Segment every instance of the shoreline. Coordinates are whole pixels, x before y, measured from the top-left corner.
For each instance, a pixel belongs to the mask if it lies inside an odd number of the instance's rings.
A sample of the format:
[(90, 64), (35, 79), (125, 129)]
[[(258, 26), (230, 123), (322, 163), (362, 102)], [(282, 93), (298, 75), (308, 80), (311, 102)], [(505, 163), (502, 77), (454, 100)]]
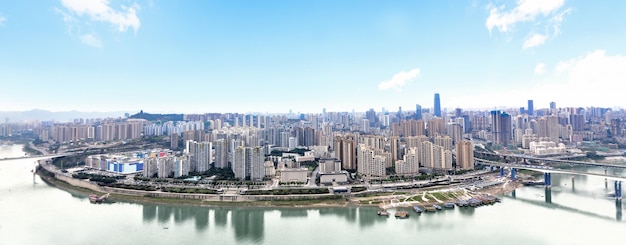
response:
[[(91, 194), (103, 195), (110, 192), (109, 200), (142, 203), (173, 205), (185, 205), (205, 207), (233, 207), (300, 208), (349, 207), (376, 207), (380, 209), (397, 208), (405, 208), (414, 205), (430, 205), (445, 202), (455, 202), (461, 200), (466, 200), (475, 196), (492, 196), (503, 195), (523, 186), (519, 181), (508, 181), (489, 187), (478, 190), (470, 191), (457, 185), (440, 186), (399, 190), (382, 192), (363, 192), (347, 194), (333, 195), (324, 194), (320, 195), (271, 195), (254, 197), (245, 195), (225, 196), (217, 194), (199, 194), (189, 195), (185, 194), (129, 190), (116, 188), (99, 186), (92, 182), (75, 179), (61, 172), (55, 167), (45, 161), (39, 160), (38, 165), (41, 170), (36, 171), (43, 181), (57, 188), (73, 193), (78, 193), (86, 198)], [(444, 193), (448, 198), (443, 201), (436, 198), (433, 193)], [(433, 199), (425, 199), (426, 194), (430, 195)], [(423, 195), (422, 199), (418, 199), (417, 195)], [(409, 196), (413, 201), (406, 202)]]
[[(353, 205), (344, 199), (316, 199), (298, 200), (276, 201), (234, 201), (230, 202), (226, 201), (209, 201), (198, 199), (174, 198), (152, 197), (148, 196), (130, 195), (111, 193), (109, 199), (115, 201), (136, 202), (134, 203), (151, 204), (178, 205), (184, 205), (204, 207), (257, 207), (261, 208), (265, 207), (296, 208), (310, 208), (339, 207), (362, 206), (375, 206), (373, 205)], [(44, 182), (56, 188), (72, 193), (79, 193), (87, 198), (89, 194), (97, 194), (102, 195), (107, 193), (100, 191), (96, 191), (82, 187), (72, 185), (64, 181), (53, 177), (41, 175), (38, 171), (37, 173)]]
[[(149, 196), (151, 192), (137, 192), (145, 195), (135, 194), (130, 194), (110, 193), (109, 200), (149, 204), (180, 205), (184, 205), (204, 207), (247, 207), (270, 208), (331, 208), (354, 207), (369, 207), (383, 209), (393, 209), (404, 208), (416, 205), (430, 205), (444, 202), (436, 198), (433, 193), (444, 193), (451, 196), (461, 195), (453, 200), (449, 199), (444, 200), (448, 202), (453, 202), (470, 198), (474, 196), (482, 196), (486, 195), (493, 196), (503, 195), (512, 191), (523, 185), (519, 182), (507, 181), (507, 182), (491, 187), (475, 191), (469, 191), (458, 186), (448, 186), (437, 188), (401, 190), (393, 192), (382, 192), (356, 193), (349, 196), (345, 195), (307, 196), (306, 198), (293, 200), (272, 200), (272, 198), (283, 198), (283, 196), (273, 196), (266, 200), (213, 201), (209, 200), (197, 199), (178, 197), (161, 197)], [(89, 194), (95, 194), (102, 195), (108, 193), (101, 190), (95, 190), (79, 186), (73, 185), (65, 181), (52, 176), (48, 176), (38, 171), (36, 173), (40, 176), (43, 181), (50, 185), (65, 191), (78, 193), (85, 196), (86, 199)], [(408, 196), (414, 198), (429, 195), (433, 200), (427, 199), (423, 199), (412, 202), (399, 202), (399, 200)], [(391, 205), (396, 201), (395, 206), (386, 206), (387, 201)], [(214, 194), (201, 194), (200, 195), (215, 196)], [(47, 170), (43, 170), (55, 176), (56, 173), (51, 173)]]

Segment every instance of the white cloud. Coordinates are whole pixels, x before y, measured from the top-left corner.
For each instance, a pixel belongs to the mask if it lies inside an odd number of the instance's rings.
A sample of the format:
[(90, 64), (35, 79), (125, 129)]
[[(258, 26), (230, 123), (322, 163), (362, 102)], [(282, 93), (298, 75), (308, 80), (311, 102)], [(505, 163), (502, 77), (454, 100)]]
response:
[(546, 73), (547, 69), (546, 70), (546, 65), (543, 63), (539, 63), (535, 66), (534, 71), (534, 73), (537, 75), (542, 75)]
[(403, 71), (396, 74), (389, 80), (381, 82), (378, 86), (379, 90), (383, 90), (394, 89), (397, 91), (401, 91), (403, 87), (409, 83), (411, 81), (420, 75), (420, 70), (418, 67), (407, 72)]
[(102, 48), (103, 46), (103, 45), (100, 39), (95, 36), (91, 34), (88, 34), (80, 36), (81, 43), (82, 42), (87, 45), (90, 46), (98, 48)]
[(545, 42), (548, 37), (546, 35), (538, 34), (533, 34), (524, 41), (523, 45), (523, 49), (531, 48), (537, 46), (541, 45)]
[(595, 50), (583, 56), (572, 59), (559, 62), (555, 69), (556, 76), (556, 80), (563, 79), (564, 83), (542, 88), (545, 91), (560, 91), (563, 93), (556, 93), (564, 104), (575, 106), (586, 106), (592, 104), (598, 106), (605, 106), (609, 107), (626, 105), (626, 97), (623, 96), (623, 92), (626, 87), (625, 83), (626, 73), (626, 56), (618, 55), (607, 55), (604, 50)]
[(544, 34), (533, 34), (523, 42), (523, 48), (525, 49), (541, 45), (550, 37), (554, 37), (560, 33), (560, 27), (564, 19), (565, 15), (571, 12), (570, 8), (561, 11), (566, 0), (518, 0), (516, 6), (510, 10), (506, 10), (504, 5), (500, 6), (496, 6), (492, 4), (488, 4), (489, 15), (485, 22), (485, 24), (491, 36), (493, 28), (503, 33), (510, 33), (518, 23), (531, 23), (533, 27), (542, 27)]
[(492, 29), (497, 28), (502, 32), (508, 32), (513, 25), (519, 22), (534, 21), (538, 15), (547, 15), (561, 8), (564, 4), (564, 0), (519, 0), (516, 7), (509, 11), (503, 11), (505, 6), (498, 7), (491, 5), (488, 6), (490, 13), (485, 24), (491, 34)]
[(128, 6), (121, 5), (117, 10), (111, 7), (108, 0), (62, 0), (62, 5), (72, 13), (82, 17), (84, 15), (88, 16), (91, 20), (96, 21), (108, 22), (116, 28), (120, 32), (124, 32), (128, 30), (128, 28), (132, 28), (136, 33), (141, 24), (136, 12), (139, 8), (139, 5), (135, 4)]
[(0, 16), (0, 26), (4, 24), (3, 23), (7, 20), (4, 16)]

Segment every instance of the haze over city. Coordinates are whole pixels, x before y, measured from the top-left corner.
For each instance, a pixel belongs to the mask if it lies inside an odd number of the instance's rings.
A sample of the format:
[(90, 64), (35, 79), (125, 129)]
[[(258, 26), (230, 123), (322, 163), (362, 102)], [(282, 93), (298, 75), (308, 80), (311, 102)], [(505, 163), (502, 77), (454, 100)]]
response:
[(441, 94), (442, 108), (467, 108), (522, 107), (532, 98), (538, 108), (547, 108), (550, 101), (556, 101), (559, 107), (621, 107), (626, 101), (620, 94), (626, 70), (626, 34), (623, 30), (625, 2), (613, 0), (601, 5), (591, 1), (392, 1), (314, 1), (310, 2), (266, 1), (261, 2), (201, 1), (188, 2), (150, 1), (63, 0), (32, 3), (28, 1), (7, 1), (0, 3), (0, 78), (3, 88), (0, 92), (0, 111), (19, 111), (37, 109), (56, 111), (138, 111), (190, 113), (209, 112), (321, 112), (323, 107), (330, 111), (365, 111), (370, 108), (395, 110), (399, 107), (414, 108), (415, 104), (432, 107), (434, 93)]

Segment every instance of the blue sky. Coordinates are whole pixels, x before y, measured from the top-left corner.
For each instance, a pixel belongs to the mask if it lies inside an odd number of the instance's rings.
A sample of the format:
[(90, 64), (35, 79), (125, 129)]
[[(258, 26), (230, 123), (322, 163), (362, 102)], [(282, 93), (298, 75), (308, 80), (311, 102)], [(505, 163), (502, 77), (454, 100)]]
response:
[(536, 108), (545, 108), (553, 100), (559, 107), (582, 106), (623, 107), (626, 103), (626, 25), (626, 1), (539, 0), (509, 1), (174, 1), (58, 0), (36, 1), (0, 1), (0, 111), (27, 110), (31, 109), (96, 111), (213, 112), (321, 112), (323, 107), (330, 111), (364, 111), (370, 108), (396, 110), (400, 105), (405, 110), (414, 110), (416, 103), (427, 109), (433, 107), (433, 94), (439, 92), (443, 108), (525, 107), (527, 99), (534, 99)]

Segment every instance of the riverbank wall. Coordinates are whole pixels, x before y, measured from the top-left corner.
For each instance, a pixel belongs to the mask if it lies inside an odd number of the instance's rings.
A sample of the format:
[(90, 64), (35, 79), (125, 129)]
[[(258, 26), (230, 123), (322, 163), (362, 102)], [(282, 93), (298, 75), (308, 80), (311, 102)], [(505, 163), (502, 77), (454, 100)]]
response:
[(324, 199), (339, 199), (335, 194), (319, 194), (297, 195), (248, 195), (226, 194), (200, 194), (178, 193), (155, 191), (149, 191), (114, 188), (105, 186), (101, 186), (96, 183), (86, 180), (76, 179), (66, 173), (59, 172), (54, 166), (47, 163), (40, 162), (39, 166), (45, 171), (51, 174), (47, 177), (52, 177), (57, 180), (62, 181), (72, 186), (86, 189), (94, 192), (103, 193), (108, 193), (129, 196), (153, 198), (179, 199), (198, 200), (210, 202), (255, 202), (278, 201), (298, 201)]

